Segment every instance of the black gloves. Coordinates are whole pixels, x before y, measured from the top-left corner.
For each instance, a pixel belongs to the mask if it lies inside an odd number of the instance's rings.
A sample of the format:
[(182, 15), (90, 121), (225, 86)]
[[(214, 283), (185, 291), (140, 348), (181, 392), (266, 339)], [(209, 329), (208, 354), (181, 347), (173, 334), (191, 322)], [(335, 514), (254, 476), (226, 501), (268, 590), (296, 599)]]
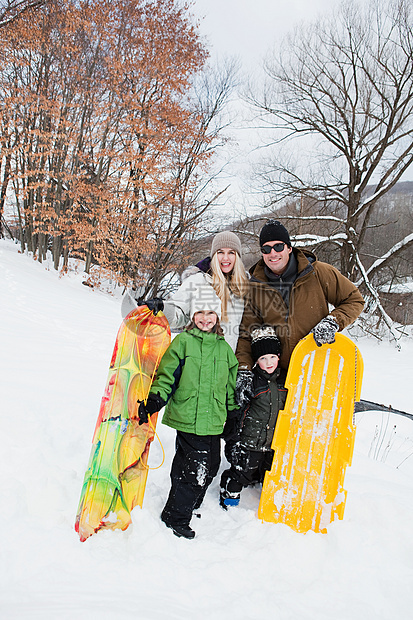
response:
[(240, 420), (242, 411), (241, 409), (237, 409), (232, 411), (228, 411), (227, 415), (227, 419), (224, 426), (222, 435), (220, 436), (226, 441), (232, 440), (231, 441), (238, 439), (239, 432), (240, 428)]
[(156, 297), (146, 300), (142, 298), (141, 298), (137, 300), (137, 304), (140, 306), (145, 305), (153, 312), (155, 316), (159, 313), (158, 312), (162, 311), (164, 307), (164, 302), (162, 298), (158, 297)]
[(324, 344), (331, 344), (335, 342), (335, 333), (339, 330), (339, 326), (336, 320), (331, 316), (327, 316), (320, 321), (311, 331), (311, 332), (318, 347)]
[(229, 411), (227, 411), (227, 420), (239, 420), (240, 416), (241, 416), (242, 410), (239, 408)]
[(148, 417), (153, 414), (159, 411), (165, 404), (158, 394), (149, 394), (146, 405), (145, 405), (143, 401), (139, 401), (138, 415), (139, 419), (139, 425), (143, 424), (148, 422)]
[(246, 405), (253, 396), (253, 390), (252, 386), (253, 382), (253, 375), (252, 371), (248, 370), (239, 370), (237, 376), (236, 380), (235, 395), (235, 400), (238, 406), (242, 408)]

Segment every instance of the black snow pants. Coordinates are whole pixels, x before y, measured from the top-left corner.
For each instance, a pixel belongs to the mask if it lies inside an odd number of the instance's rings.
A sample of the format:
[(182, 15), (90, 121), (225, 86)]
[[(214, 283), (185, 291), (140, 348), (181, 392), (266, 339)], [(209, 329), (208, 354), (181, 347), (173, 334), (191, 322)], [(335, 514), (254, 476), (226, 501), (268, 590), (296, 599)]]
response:
[(189, 525), (193, 511), (201, 505), (208, 487), (217, 473), (220, 465), (220, 436), (203, 436), (177, 431), (176, 450), (171, 469), (171, 489), (165, 506), (160, 517), (165, 523), (175, 525)]
[(274, 453), (273, 450), (267, 451), (258, 451), (250, 450), (238, 444), (233, 450), (232, 454), (231, 467), (223, 472), (221, 478), (220, 483), (221, 491), (226, 491), (231, 494), (240, 493), (243, 488), (248, 486), (257, 482), (263, 482), (265, 472), (271, 469), (272, 462)]

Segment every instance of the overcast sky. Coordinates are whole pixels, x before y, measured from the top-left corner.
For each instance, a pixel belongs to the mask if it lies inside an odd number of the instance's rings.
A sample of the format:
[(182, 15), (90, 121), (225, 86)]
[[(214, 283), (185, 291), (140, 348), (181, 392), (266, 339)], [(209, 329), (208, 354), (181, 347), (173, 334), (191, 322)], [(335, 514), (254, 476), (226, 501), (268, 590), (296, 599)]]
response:
[[(284, 36), (302, 21), (315, 21), (324, 14), (330, 13), (339, 6), (342, 0), (194, 0), (191, 11), (200, 21), (200, 33), (208, 46), (213, 60), (221, 60), (225, 57), (238, 57), (241, 62), (242, 71), (246, 76), (257, 77), (261, 75), (264, 57), (274, 48), (278, 46)], [(235, 113), (232, 125), (232, 136), (237, 143), (238, 151), (232, 151), (229, 157), (228, 176), (224, 183), (230, 182), (230, 189), (225, 193), (227, 205), (243, 203), (249, 205), (257, 204), (259, 200), (248, 180), (251, 160), (257, 158), (257, 146), (262, 146), (262, 141), (258, 134), (248, 128), (242, 114)], [(402, 178), (409, 181), (413, 176), (413, 168)], [(360, 5), (365, 4), (368, 0), (356, 0)]]
[(262, 65), (263, 58), (282, 38), (287, 32), (293, 29), (295, 24), (303, 20), (315, 20), (318, 16), (330, 11), (340, 4), (340, 0), (195, 0), (191, 10), (196, 16), (201, 19), (200, 28), (201, 35), (207, 39), (212, 57), (233, 56), (238, 56), (242, 62), (244, 69), (248, 71)]
[[(263, 75), (262, 70), (264, 58), (296, 24), (302, 21), (312, 21), (327, 11), (329, 12), (339, 5), (342, 0), (195, 0), (190, 10), (200, 22), (199, 31), (210, 51), (212, 60), (222, 60), (226, 57), (237, 57), (241, 62), (241, 76), (258, 78)], [(233, 112), (230, 134), (233, 140), (227, 154), (221, 149), (218, 161), (227, 161), (221, 182), (223, 186), (230, 185), (222, 198), (228, 208), (249, 208), (261, 202), (260, 196), (255, 193), (250, 181), (252, 161), (261, 156), (262, 139), (255, 130), (251, 130), (244, 115), (252, 115), (250, 111), (242, 108)]]

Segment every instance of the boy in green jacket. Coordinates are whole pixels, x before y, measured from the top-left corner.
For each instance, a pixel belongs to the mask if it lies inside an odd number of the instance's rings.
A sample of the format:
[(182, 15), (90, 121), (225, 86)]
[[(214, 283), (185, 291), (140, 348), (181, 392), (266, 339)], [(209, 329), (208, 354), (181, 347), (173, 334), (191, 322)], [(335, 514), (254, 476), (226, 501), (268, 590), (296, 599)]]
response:
[(140, 403), (138, 415), (141, 423), (148, 422), (148, 416), (158, 411), (166, 405), (163, 423), (177, 430), (176, 450), (171, 469), (171, 488), (168, 499), (160, 518), (176, 535), (191, 539), (196, 535), (189, 525), (194, 509), (201, 505), (207, 489), (218, 471), (220, 463), (220, 439), (227, 417), (236, 416), (238, 411), (234, 395), (238, 363), (232, 350), (223, 337), (219, 321), (221, 314), (221, 303), (212, 288), (209, 292), (192, 301), (191, 316), (192, 320), (185, 330), (174, 338), (163, 357), (146, 403)]

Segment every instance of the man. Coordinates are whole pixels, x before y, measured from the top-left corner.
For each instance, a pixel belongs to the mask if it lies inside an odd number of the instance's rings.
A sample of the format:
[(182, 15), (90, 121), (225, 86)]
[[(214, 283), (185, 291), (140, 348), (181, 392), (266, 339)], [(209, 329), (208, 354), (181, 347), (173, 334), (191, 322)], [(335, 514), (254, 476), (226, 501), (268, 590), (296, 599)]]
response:
[[(276, 328), (276, 332), (282, 343), (281, 368), (287, 370), (292, 351), (301, 338), (312, 332), (318, 346), (335, 341), (335, 333), (352, 324), (363, 310), (364, 300), (356, 286), (331, 265), (318, 261), (313, 253), (292, 247), (288, 231), (279, 221), (269, 220), (262, 228), (259, 238), (262, 257), (251, 269), (250, 292), (245, 304), (236, 353), (239, 364), (239, 370), (237, 382), (239, 400), (242, 404), (245, 391), (252, 380), (251, 331), (262, 324), (269, 324)], [(330, 312), (329, 305), (335, 307)]]

